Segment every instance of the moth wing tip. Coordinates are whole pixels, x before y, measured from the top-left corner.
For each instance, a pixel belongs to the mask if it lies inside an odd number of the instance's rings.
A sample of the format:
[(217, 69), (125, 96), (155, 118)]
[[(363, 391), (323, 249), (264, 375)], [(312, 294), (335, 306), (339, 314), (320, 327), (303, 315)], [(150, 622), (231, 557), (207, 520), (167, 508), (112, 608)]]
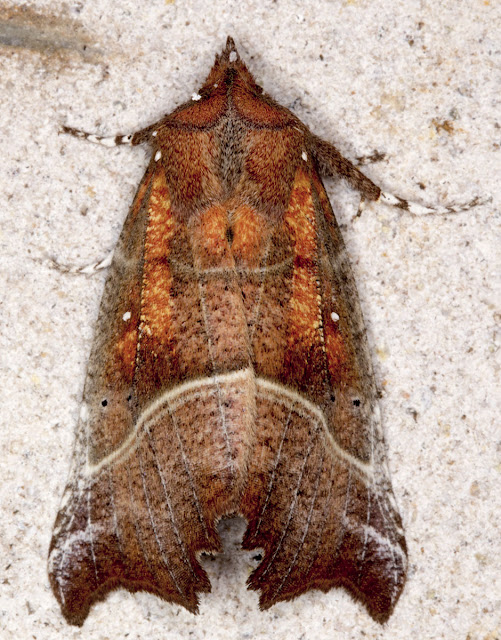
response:
[(361, 604), (366, 610), (373, 620), (382, 625), (387, 622), (392, 615), (401, 593), (401, 592), (390, 598), (384, 587), (381, 591), (365, 590), (361, 589), (360, 586), (351, 580), (343, 580), (334, 586), (343, 589), (357, 603)]
[(106, 594), (105, 592), (94, 592), (87, 595), (86, 599), (76, 603), (71, 597), (71, 593), (67, 593), (65, 601), (61, 602), (60, 598), (56, 594), (56, 598), (60, 601), (61, 611), (67, 623), (73, 626), (82, 627), (88, 615), (93, 604), (98, 601), (103, 600)]

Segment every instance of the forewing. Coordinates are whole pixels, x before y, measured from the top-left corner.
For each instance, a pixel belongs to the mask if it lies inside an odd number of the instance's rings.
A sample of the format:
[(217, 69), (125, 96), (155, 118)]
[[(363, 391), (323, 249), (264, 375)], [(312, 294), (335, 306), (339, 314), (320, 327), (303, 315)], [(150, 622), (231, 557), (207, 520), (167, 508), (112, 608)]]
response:
[[(76, 624), (83, 622), (92, 602), (117, 585), (132, 590), (146, 590), (196, 611), (197, 592), (210, 590), (208, 579), (195, 557), (199, 550), (217, 551), (219, 542), (213, 523), (199, 497), (203, 481), (191, 457), (198, 444), (186, 424), (192, 407), (197, 406), (196, 389), (178, 384), (190, 367), (199, 373), (190, 360), (199, 355), (198, 361), (204, 368), (205, 338), (196, 328), (201, 322), (201, 311), (193, 292), (198, 286), (186, 268), (175, 268), (179, 261), (193, 262), (193, 251), (186, 227), (173, 216), (162, 163), (152, 162), (141, 184), (119, 240), (105, 288), (89, 364), (73, 462), (73, 466), (54, 529), (49, 558), (49, 571), (52, 587), (68, 620)], [(217, 454), (212, 457), (217, 467)]]
[(287, 213), (269, 231), (259, 270), (252, 285), (244, 277), (242, 287), (251, 289), (247, 311), (252, 340), (257, 391), (256, 449), (252, 455), (247, 487), (240, 507), (249, 524), (244, 540), (244, 549), (263, 548), (264, 560), (248, 580), (251, 588), (261, 590), (260, 606), (267, 608), (279, 600), (291, 598), (314, 587), (325, 591), (338, 585), (346, 588), (365, 604), (373, 617), (382, 622), (389, 617), (404, 585), (406, 566), (405, 542), (387, 471), (377, 398), (358, 298), (340, 233), (323, 187), (316, 173), (297, 170)]

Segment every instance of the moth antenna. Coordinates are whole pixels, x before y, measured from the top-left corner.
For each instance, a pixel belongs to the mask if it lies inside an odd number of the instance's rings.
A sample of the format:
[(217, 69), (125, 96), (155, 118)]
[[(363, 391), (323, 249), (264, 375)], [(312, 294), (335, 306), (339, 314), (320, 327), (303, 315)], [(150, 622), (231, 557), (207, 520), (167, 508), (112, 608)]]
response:
[(130, 146), (138, 143), (135, 139), (136, 134), (119, 135), (106, 137), (107, 136), (99, 136), (77, 129), (63, 125), (60, 129), (59, 133), (68, 134), (78, 138), (87, 140), (93, 143), (101, 145), (110, 148), (121, 145), (126, 145)]
[(388, 192), (381, 192), (378, 202), (401, 209), (415, 215), (444, 214), (461, 212), (486, 203), (492, 201), (491, 197), (482, 198), (477, 196), (467, 203), (454, 204), (442, 206), (436, 206), (432, 207), (409, 201), (394, 195)]
[[(487, 203), (492, 201), (492, 197), (481, 198), (477, 196), (472, 200), (466, 203), (456, 204), (441, 206), (431, 207), (403, 199), (388, 192), (381, 192), (379, 199), (375, 202), (380, 202), (389, 206), (397, 208), (416, 216), (429, 215), (437, 214), (442, 215), (461, 212)], [(362, 195), (357, 212), (353, 219), (361, 216), (366, 207), (366, 200)]]

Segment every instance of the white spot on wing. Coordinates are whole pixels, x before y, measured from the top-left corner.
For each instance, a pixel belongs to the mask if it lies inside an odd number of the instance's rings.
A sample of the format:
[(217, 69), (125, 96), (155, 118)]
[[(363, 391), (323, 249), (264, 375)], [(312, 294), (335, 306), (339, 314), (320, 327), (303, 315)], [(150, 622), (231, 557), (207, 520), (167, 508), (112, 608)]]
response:
[(237, 60), (237, 53), (234, 51), (232, 51), (229, 56), (229, 60), (231, 64)]
[(162, 154), (160, 150), (159, 150), (155, 153), (154, 160), (156, 161), (160, 160), (160, 159), (162, 156)]
[(331, 313), (331, 318), (333, 321), (334, 322), (338, 322), (340, 318), (338, 314), (334, 312)]
[(302, 159), (306, 162), (308, 159), (307, 153), (304, 150), (301, 155)]
[(128, 311), (123, 314), (123, 321), (128, 321), (131, 317), (131, 313), (132, 312)]
[(198, 93), (194, 93), (193, 95), (192, 93), (191, 99), (194, 101), (198, 101), (200, 100), (202, 96)]

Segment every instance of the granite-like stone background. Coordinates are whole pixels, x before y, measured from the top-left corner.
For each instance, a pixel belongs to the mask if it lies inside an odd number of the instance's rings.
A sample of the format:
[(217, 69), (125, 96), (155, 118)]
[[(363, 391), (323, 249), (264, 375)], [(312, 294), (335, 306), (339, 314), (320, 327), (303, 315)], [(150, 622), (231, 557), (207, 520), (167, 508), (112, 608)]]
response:
[[(501, 453), (499, 365), (500, 239), (500, 44), (501, 4), (493, 0), (343, 0), (227, 0), (73, 1), (35, 0), (32, 4), (6, 3), (0, 10), (0, 361), (2, 382), (0, 424), (0, 639), (171, 640), (182, 638), (276, 639), (495, 640), (501, 638), (500, 483)], [(343, 184), (326, 183), (352, 258), (380, 384), (393, 484), (405, 524), (410, 557), (409, 580), (390, 623), (381, 628), (342, 591), (314, 592), (260, 613), (256, 594), (244, 589), (252, 559), (237, 548), (245, 523), (237, 521), (222, 526), (227, 551), (216, 561), (206, 561), (214, 591), (202, 597), (198, 617), (149, 595), (116, 592), (92, 609), (83, 629), (68, 627), (49, 588), (45, 564), (52, 526), (68, 471), (85, 370), (105, 272), (92, 277), (66, 275), (45, 265), (47, 255), (77, 266), (101, 260), (114, 245), (148, 158), (147, 148), (108, 149), (57, 134), (61, 123), (104, 134), (127, 133), (148, 125), (189, 97), (201, 84), (229, 33), (234, 36), (240, 53), (260, 84), (319, 134), (332, 141), (350, 158), (384, 151), (385, 160), (367, 166), (364, 171), (382, 187), (404, 197), (433, 205), (467, 201), (476, 196), (493, 197), (490, 203), (456, 215), (415, 218), (382, 205), (370, 205), (362, 217), (353, 221), (359, 198)]]

